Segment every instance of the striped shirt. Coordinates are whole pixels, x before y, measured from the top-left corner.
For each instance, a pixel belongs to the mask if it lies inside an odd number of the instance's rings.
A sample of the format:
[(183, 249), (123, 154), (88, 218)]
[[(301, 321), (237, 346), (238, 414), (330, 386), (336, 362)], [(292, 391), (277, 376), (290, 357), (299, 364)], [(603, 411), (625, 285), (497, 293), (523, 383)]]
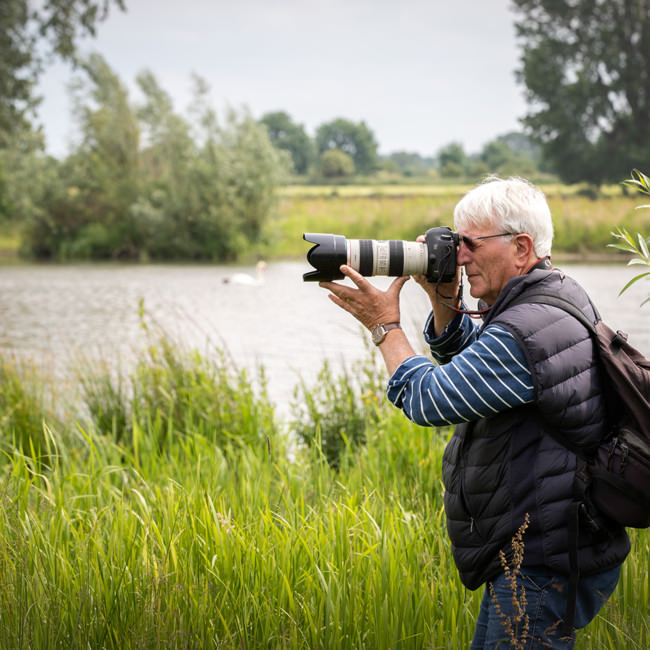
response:
[(439, 426), (477, 420), (533, 401), (534, 393), (531, 374), (521, 346), (509, 331), (499, 325), (488, 325), (478, 337), (478, 328), (467, 314), (458, 314), (437, 339), (433, 332), (433, 314), (430, 314), (423, 333), (437, 364), (426, 357), (418, 355), (407, 358), (397, 369), (389, 381), (387, 391), (388, 399), (418, 425)]

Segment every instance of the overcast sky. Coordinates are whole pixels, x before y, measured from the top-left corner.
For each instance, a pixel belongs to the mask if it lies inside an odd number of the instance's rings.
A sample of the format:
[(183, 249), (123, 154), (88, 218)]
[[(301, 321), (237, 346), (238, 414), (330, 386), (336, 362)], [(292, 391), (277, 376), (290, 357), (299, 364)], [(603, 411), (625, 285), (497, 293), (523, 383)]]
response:
[[(126, 0), (127, 13), (113, 9), (110, 18), (99, 26), (97, 39), (82, 42), (82, 52), (100, 52), (137, 101), (135, 76), (146, 68), (172, 97), (177, 112), (185, 113), (189, 102), (192, 72), (207, 80), (212, 90), (213, 107), (220, 113), (228, 106), (248, 108), (256, 119), (269, 111), (284, 110), (313, 137), (317, 126), (341, 117), (354, 122), (364, 121), (374, 133), (383, 154), (405, 149), (429, 157), (454, 140), (463, 144), (467, 153), (477, 153), (487, 141), (512, 130), (520, 130), (519, 120), (525, 112), (523, 88), (514, 81), (519, 58), (509, 0)], [(64, 156), (74, 129), (67, 86), (73, 74), (69, 66), (58, 64), (46, 70), (39, 89), (45, 98), (38, 114), (45, 127), (48, 151)]]

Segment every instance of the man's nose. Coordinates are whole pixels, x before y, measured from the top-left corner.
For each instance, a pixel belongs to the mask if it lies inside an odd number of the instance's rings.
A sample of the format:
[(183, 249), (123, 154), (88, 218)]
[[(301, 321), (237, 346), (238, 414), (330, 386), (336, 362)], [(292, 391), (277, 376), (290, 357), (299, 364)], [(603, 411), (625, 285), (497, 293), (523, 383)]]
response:
[(458, 247), (457, 252), (457, 265), (465, 265), (471, 258), (469, 251), (467, 246), (463, 244), (462, 240)]

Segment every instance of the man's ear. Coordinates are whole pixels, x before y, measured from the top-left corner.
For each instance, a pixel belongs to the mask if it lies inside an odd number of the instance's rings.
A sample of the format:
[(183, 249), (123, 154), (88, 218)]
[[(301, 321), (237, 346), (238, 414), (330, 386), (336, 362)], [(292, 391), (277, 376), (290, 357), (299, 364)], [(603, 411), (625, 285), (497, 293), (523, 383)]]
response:
[(535, 259), (534, 244), (531, 236), (525, 233), (516, 234), (514, 241), (516, 248), (516, 257), (518, 265), (528, 268), (530, 264), (530, 261)]

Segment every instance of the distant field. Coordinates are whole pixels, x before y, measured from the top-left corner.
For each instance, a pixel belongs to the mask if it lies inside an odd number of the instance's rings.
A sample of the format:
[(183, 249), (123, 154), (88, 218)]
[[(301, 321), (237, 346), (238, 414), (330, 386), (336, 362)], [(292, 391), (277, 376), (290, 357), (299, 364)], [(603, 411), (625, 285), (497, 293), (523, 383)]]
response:
[[(281, 190), (277, 213), (269, 225), (267, 249), (263, 252), (270, 258), (290, 258), (302, 256), (305, 251), (302, 232), (332, 232), (352, 238), (393, 239), (413, 239), (430, 227), (440, 225), (451, 225), (453, 209), (459, 199), (471, 186), (465, 185), (441, 186), (390, 186), (288, 187)], [(606, 246), (614, 241), (610, 233), (618, 227), (646, 234), (650, 233), (650, 210), (636, 210), (637, 206), (645, 202), (641, 196), (624, 196), (619, 186), (606, 187), (601, 197), (595, 200), (584, 195), (584, 188), (577, 186), (549, 185), (542, 186), (547, 196), (553, 216), (555, 229), (554, 250), (556, 254), (601, 256), (616, 254)]]
[[(474, 186), (474, 183), (458, 183), (454, 184), (411, 184), (343, 185), (293, 185), (280, 188), (279, 193), (282, 197), (290, 197), (303, 196), (307, 197), (322, 196), (337, 196), (352, 197), (382, 195), (390, 196), (401, 195), (438, 195), (463, 194)], [(538, 184), (547, 196), (565, 195), (573, 195), (588, 192), (588, 188), (583, 184), (568, 185), (557, 183)], [(622, 185), (610, 185), (601, 187), (600, 193), (605, 196), (620, 196), (622, 192)]]

